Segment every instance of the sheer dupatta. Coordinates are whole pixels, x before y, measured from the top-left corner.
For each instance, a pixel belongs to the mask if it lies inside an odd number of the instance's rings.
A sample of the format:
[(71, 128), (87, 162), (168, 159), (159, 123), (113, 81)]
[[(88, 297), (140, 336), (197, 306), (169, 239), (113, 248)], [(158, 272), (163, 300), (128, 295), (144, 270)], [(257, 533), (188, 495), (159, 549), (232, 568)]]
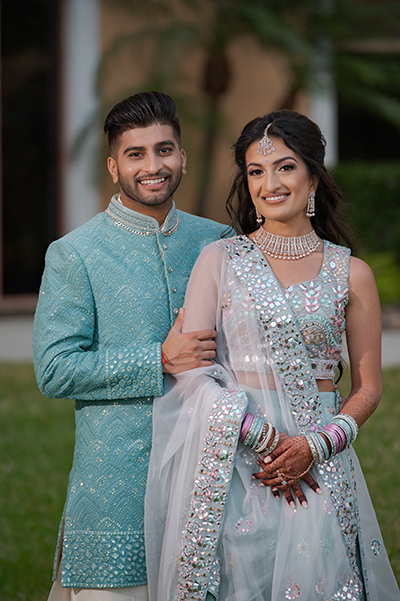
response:
[(185, 331), (217, 327), (217, 363), (212, 367), (190, 371), (168, 380), (165, 396), (155, 400), (153, 444), (146, 498), (146, 547), (150, 600), (157, 601), (192, 599), (204, 600), (208, 591), (224, 599), (235, 601), (295, 599), (301, 595), (308, 600), (331, 599), (363, 600), (362, 577), (356, 555), (358, 531), (357, 514), (348, 458), (337, 458), (312, 473), (323, 485), (322, 497), (309, 493), (309, 510), (291, 510), (283, 500), (277, 502), (268, 488), (255, 487), (249, 478), (258, 468), (255, 456), (238, 442), (241, 420), (246, 407), (255, 414), (262, 415), (292, 436), (324, 424), (330, 415), (321, 406), (316, 385), (295, 319), (267, 262), (247, 238), (241, 237), (214, 244), (204, 249), (193, 270), (186, 296)]

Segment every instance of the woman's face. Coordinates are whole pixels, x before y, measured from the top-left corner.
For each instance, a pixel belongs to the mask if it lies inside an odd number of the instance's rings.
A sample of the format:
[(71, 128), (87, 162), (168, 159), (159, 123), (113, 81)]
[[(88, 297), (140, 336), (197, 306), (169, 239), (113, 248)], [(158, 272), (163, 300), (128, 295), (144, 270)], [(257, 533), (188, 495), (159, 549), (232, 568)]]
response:
[(298, 154), (288, 148), (280, 138), (272, 138), (275, 150), (270, 155), (264, 156), (258, 153), (258, 141), (251, 145), (246, 152), (247, 181), (252, 200), (259, 213), (265, 217), (265, 228), (274, 233), (279, 233), (283, 227), (289, 225), (292, 229), (299, 230), (295, 235), (310, 231), (310, 220), (306, 215), (309, 192), (315, 192), (318, 185), (318, 178), (309, 174), (305, 163)]

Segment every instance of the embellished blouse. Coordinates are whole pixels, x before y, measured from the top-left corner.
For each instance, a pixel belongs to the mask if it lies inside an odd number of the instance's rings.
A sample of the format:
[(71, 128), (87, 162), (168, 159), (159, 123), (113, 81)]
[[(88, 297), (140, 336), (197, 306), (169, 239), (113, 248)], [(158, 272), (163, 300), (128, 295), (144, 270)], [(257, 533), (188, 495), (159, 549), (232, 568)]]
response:
[(316, 379), (333, 379), (342, 353), (341, 338), (346, 325), (344, 311), (349, 299), (349, 290), (348, 285), (350, 250), (324, 240), (324, 249), (322, 267), (317, 277), (311, 280), (289, 286), (284, 291), (286, 298), (289, 302), (297, 318), (310, 362)]
[[(319, 274), (311, 280), (291, 285), (283, 290), (284, 296), (289, 303), (298, 321), (301, 334), (304, 341), (315, 379), (333, 379), (342, 354), (342, 335), (346, 325), (345, 318), (345, 310), (349, 297), (348, 285), (350, 250), (324, 240), (322, 265)], [(252, 340), (252, 334), (248, 330), (246, 323), (246, 305), (252, 311), (252, 303), (243, 298), (239, 309), (239, 299), (233, 298), (231, 290), (226, 290), (218, 301), (221, 311), (230, 317), (237, 331), (237, 343), (241, 348), (235, 349), (231, 341), (229, 351), (231, 369), (236, 373), (248, 373), (260, 371), (260, 365), (265, 374), (271, 374), (271, 364), (266, 347), (262, 343), (256, 354)], [(196, 290), (198, 310), (195, 322), (188, 322), (186, 318), (184, 327), (187, 331), (216, 326), (200, 315), (206, 313), (215, 315), (216, 307), (210, 307), (210, 300), (213, 296), (212, 286), (224, 271), (223, 266), (219, 265), (219, 254), (213, 251), (216, 245), (220, 246), (222, 242), (217, 242), (202, 251), (204, 260), (195, 266), (195, 270), (207, 269), (207, 273), (199, 273), (198, 277), (205, 283), (201, 295)], [(278, 301), (274, 294), (263, 299), (264, 306), (273, 308)], [(225, 344), (223, 328), (217, 340), (217, 346)], [(254, 250), (264, 256), (255, 244), (245, 237), (239, 237), (254, 245)], [(261, 264), (255, 263), (257, 269), (262, 270)]]

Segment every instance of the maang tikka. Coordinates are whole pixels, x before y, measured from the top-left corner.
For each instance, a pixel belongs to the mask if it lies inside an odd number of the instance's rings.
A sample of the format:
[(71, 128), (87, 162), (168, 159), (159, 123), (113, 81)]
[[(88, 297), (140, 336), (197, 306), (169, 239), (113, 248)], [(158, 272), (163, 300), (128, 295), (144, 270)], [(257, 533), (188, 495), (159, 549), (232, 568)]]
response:
[(271, 125), (271, 123), (269, 123), (266, 128), (264, 132), (263, 138), (259, 141), (258, 148), (257, 152), (262, 155), (265, 156), (269, 155), (276, 150), (273, 145), (273, 144), (272, 140), (268, 137), (268, 130)]

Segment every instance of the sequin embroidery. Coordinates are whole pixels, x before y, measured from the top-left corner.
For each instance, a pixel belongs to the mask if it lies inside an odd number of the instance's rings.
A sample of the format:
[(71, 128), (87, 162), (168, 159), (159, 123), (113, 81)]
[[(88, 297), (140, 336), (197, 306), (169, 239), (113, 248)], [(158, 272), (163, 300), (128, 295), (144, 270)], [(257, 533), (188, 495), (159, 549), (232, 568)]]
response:
[[(224, 245), (228, 253), (227, 261), (233, 272), (253, 302), (261, 325), (262, 331), (271, 350), (272, 359), (278, 367), (282, 383), (300, 433), (305, 433), (309, 429), (325, 425), (314, 376), (297, 321), (266, 259), (248, 238), (240, 236), (235, 239), (218, 242)], [(330, 461), (319, 465), (318, 469), (330, 494), (342, 532), (353, 573), (353, 578), (346, 587), (351, 598), (357, 599), (362, 586), (356, 555), (357, 534), (356, 507), (352, 489), (346, 476), (339, 457), (335, 457)], [(326, 272), (332, 276), (347, 274), (344, 262), (340, 262), (341, 252), (335, 253), (336, 246), (328, 243), (328, 247), (332, 252), (324, 263), (321, 273)]]
[(307, 557), (310, 555), (311, 546), (310, 542), (305, 539), (301, 539), (297, 545), (297, 549), (299, 554), (304, 556)]
[(292, 580), (285, 590), (285, 599), (290, 600), (294, 600), (298, 598), (302, 594), (301, 591), (300, 585), (293, 580)]
[(374, 538), (371, 542), (371, 549), (374, 555), (377, 556), (380, 554), (381, 548), (381, 544), (379, 540), (375, 539)]
[(221, 299), (221, 308), (222, 310), (226, 309), (231, 306), (232, 300), (230, 296), (229, 293), (224, 293)]
[(246, 520), (242, 518), (237, 521), (237, 522), (234, 527), (235, 530), (241, 534), (245, 534), (250, 533), (253, 527), (253, 522), (250, 520)]
[(183, 547), (178, 562), (178, 579), (176, 601), (183, 601), (189, 599), (203, 601), (214, 565), (214, 558), (224, 514), (226, 500), (233, 469), (237, 443), (242, 419), (247, 403), (247, 398), (243, 391), (234, 391), (225, 389), (219, 395), (213, 406), (209, 418), (208, 434), (205, 439), (204, 448), (201, 452), (193, 486), (188, 517), (183, 538)]
[(183, 305), (184, 293), (191, 270), (202, 248), (222, 235), (227, 227), (178, 211), (173, 206), (161, 229), (156, 219), (132, 211), (113, 198), (106, 213), (100, 213), (91, 220), (49, 246), (34, 325), (34, 354), (38, 383), (43, 393), (52, 398), (76, 399), (76, 443), (63, 520), (64, 538), (60, 534), (55, 564), (56, 569), (62, 552), (62, 584), (66, 587), (114, 588), (145, 585), (146, 567), (144, 549), (144, 497), (152, 434), (152, 397), (164, 393), (160, 342), (165, 339), (179, 309)]

